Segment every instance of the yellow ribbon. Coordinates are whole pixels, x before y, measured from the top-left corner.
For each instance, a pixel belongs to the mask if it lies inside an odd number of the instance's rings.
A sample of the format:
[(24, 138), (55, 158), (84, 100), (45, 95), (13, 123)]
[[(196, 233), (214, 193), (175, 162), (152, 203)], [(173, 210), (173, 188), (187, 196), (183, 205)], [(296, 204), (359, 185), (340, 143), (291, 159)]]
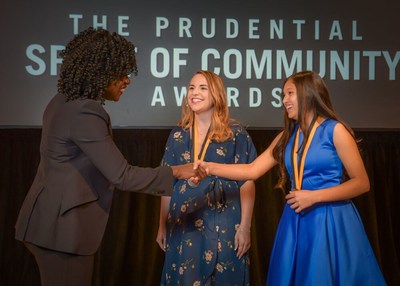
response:
[[(304, 167), (305, 158), (316, 130), (322, 120), (322, 117), (318, 117), (318, 118), (314, 123), (311, 128), (310, 133), (300, 159), (300, 167), (298, 164), (298, 157), (297, 152), (292, 152), (292, 156), (293, 168), (295, 183), (295, 189), (300, 190), (302, 186)], [(296, 133), (295, 141), (293, 146), (294, 150), (298, 150), (300, 128), (299, 127)]]
[[(193, 140), (193, 151), (194, 163), (195, 161), (199, 160), (203, 161), (205, 156), (206, 151), (211, 141), (209, 137), (208, 138), (209, 131), (208, 129), (204, 143), (204, 140), (200, 151), (199, 153), (198, 149), (198, 145), (196, 141), (198, 137), (198, 131), (197, 124), (196, 120), (194, 120), (192, 133), (193, 132), (194, 133)], [(201, 155), (200, 153), (201, 151)]]

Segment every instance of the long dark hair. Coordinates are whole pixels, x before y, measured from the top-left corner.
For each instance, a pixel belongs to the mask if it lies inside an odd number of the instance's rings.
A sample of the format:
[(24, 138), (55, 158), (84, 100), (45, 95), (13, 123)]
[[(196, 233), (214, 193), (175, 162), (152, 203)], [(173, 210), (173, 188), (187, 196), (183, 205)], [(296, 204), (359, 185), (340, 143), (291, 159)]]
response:
[[(286, 109), (284, 109), (284, 129), (281, 137), (273, 151), (273, 155), (279, 166), (279, 180), (276, 187), (285, 190), (288, 180), (288, 175), (284, 163), (284, 152), (290, 138), (295, 128), (296, 124), (298, 124), (304, 134), (304, 143), (308, 139), (309, 133), (308, 127), (306, 121), (306, 114), (313, 113), (315, 118), (319, 116), (333, 119), (343, 124), (348, 131), (352, 134), (353, 138), (355, 138), (353, 130), (335, 114), (328, 89), (323, 79), (316, 73), (312, 71), (301, 71), (290, 76), (284, 81), (283, 86), (289, 81), (292, 81), (296, 88), (298, 105), (298, 117), (297, 121), (289, 118)], [(284, 94), (282, 91), (281, 97), (283, 101)]]
[(103, 96), (108, 85), (113, 81), (124, 77), (131, 74), (137, 74), (137, 70), (134, 45), (123, 37), (115, 33), (102, 29), (95, 29), (91, 27), (81, 32), (72, 39), (60, 53), (63, 60), (60, 70), (60, 76), (58, 82), (58, 92), (64, 94), (67, 101), (82, 98), (98, 100), (104, 103), (105, 100)]

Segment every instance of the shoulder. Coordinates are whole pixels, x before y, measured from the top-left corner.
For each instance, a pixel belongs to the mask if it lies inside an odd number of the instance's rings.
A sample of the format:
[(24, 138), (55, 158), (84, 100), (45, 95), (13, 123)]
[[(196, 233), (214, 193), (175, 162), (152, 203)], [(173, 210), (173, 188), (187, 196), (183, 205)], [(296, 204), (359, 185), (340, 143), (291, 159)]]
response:
[(342, 123), (338, 122), (337, 122), (333, 128), (334, 128), (333, 132), (334, 138), (337, 137), (348, 137), (348, 136), (352, 137), (351, 133), (347, 129)]
[(233, 133), (233, 141), (237, 143), (240, 142), (242, 142), (241, 143), (245, 141), (249, 143), (252, 143), (252, 139), (251, 137), (244, 126), (239, 124), (235, 124), (230, 126)]
[(80, 130), (85, 132), (92, 133), (105, 127), (107, 128), (111, 124), (109, 115), (108, 114), (101, 103), (97, 101), (90, 99), (77, 99), (72, 101), (68, 101), (66, 104), (67, 112), (70, 119), (71, 124), (79, 131)]
[(349, 132), (344, 125), (340, 122), (336, 120), (328, 118), (329, 119), (325, 119), (321, 124), (322, 128), (326, 130), (332, 136), (335, 134), (339, 134), (346, 133), (350, 134)]
[(335, 120), (330, 118), (325, 118), (320, 124), (321, 135), (322, 134), (326, 134), (331, 141), (332, 141), (335, 128), (338, 124), (340, 124), (339, 122)]
[(65, 96), (63, 94), (57, 93), (53, 98), (50, 103), (50, 104), (62, 106), (71, 112), (80, 113), (97, 113), (103, 115), (107, 115), (107, 113), (103, 106), (101, 102), (91, 99), (76, 99), (67, 101)]
[(70, 101), (66, 104), (70, 104), (71, 109), (75, 112), (77, 117), (80, 118), (84, 117), (85, 118), (89, 117), (92, 118), (92, 117), (103, 120), (108, 121), (109, 121), (109, 116), (107, 112), (104, 108), (101, 102), (91, 99), (75, 99), (77, 100)]
[(101, 102), (91, 99), (78, 99), (74, 101), (77, 101), (78, 106), (80, 106), (82, 112), (97, 113), (101, 115), (107, 115), (107, 113), (102, 104), (101, 103)]
[(185, 131), (182, 127), (178, 126), (177, 126), (173, 128), (172, 128), (170, 132), (170, 137), (175, 137), (184, 136), (182, 135), (186, 133), (190, 131), (188, 130)]
[(172, 128), (170, 133), (172, 134), (176, 132), (184, 132), (184, 129), (180, 126), (176, 126)]
[(181, 127), (179, 126), (177, 126), (171, 129), (169, 136), (169, 140), (170, 142), (172, 141), (176, 142), (183, 143), (185, 139), (188, 135), (190, 131), (189, 130), (185, 130)]
[(330, 142), (334, 144), (336, 146), (338, 146), (338, 144), (348, 144), (354, 141), (355, 143), (355, 140), (353, 136), (350, 132), (346, 127), (345, 125), (338, 121), (333, 119), (325, 119), (323, 123), (322, 121), (321, 127), (323, 128), (323, 133), (327, 134), (327, 138), (328, 137)]
[(320, 125), (324, 128), (328, 128), (332, 129), (339, 123), (338, 121), (331, 118), (325, 118), (321, 123)]
[(50, 118), (59, 117), (66, 117), (70, 118), (70, 122), (78, 120), (82, 120), (82, 117), (94, 117), (103, 119), (108, 120), (108, 115), (106, 111), (100, 102), (90, 99), (77, 99), (69, 101), (66, 101), (66, 98), (63, 94), (57, 93), (51, 100), (47, 106), (44, 114)]
[(245, 127), (239, 123), (235, 122), (231, 123), (230, 123), (229, 127), (230, 127), (234, 135), (234, 137), (241, 135), (248, 135), (248, 133)]
[(231, 126), (231, 128), (233, 132), (233, 137), (231, 141), (237, 146), (241, 146), (245, 148), (255, 149), (255, 147), (252, 139), (250, 135), (244, 126), (239, 124), (235, 124)]

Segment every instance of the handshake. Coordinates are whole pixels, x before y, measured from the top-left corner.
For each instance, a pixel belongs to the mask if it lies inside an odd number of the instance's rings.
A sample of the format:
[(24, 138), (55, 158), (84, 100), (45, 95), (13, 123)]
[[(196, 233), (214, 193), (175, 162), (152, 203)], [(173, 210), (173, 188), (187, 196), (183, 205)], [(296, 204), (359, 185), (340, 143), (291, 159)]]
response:
[(199, 160), (199, 162), (184, 164), (186, 165), (181, 165), (171, 166), (171, 167), (173, 171), (173, 176), (178, 179), (188, 179), (189, 184), (192, 183), (191, 187), (196, 185), (203, 179), (207, 176), (207, 171), (204, 165)]

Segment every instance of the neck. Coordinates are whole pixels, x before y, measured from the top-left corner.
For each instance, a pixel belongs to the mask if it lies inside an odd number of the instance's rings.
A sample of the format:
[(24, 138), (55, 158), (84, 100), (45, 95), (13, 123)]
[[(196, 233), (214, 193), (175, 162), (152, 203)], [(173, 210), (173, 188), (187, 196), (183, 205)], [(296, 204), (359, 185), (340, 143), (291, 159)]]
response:
[(204, 114), (198, 115), (196, 114), (195, 118), (198, 130), (199, 133), (202, 134), (204, 133), (205, 134), (210, 126), (211, 122), (211, 116), (207, 114), (208, 115)]
[(314, 113), (312, 112), (308, 113), (307, 112), (306, 119), (306, 123), (305, 121), (306, 125), (307, 130), (310, 126), (312, 122), (314, 117)]

